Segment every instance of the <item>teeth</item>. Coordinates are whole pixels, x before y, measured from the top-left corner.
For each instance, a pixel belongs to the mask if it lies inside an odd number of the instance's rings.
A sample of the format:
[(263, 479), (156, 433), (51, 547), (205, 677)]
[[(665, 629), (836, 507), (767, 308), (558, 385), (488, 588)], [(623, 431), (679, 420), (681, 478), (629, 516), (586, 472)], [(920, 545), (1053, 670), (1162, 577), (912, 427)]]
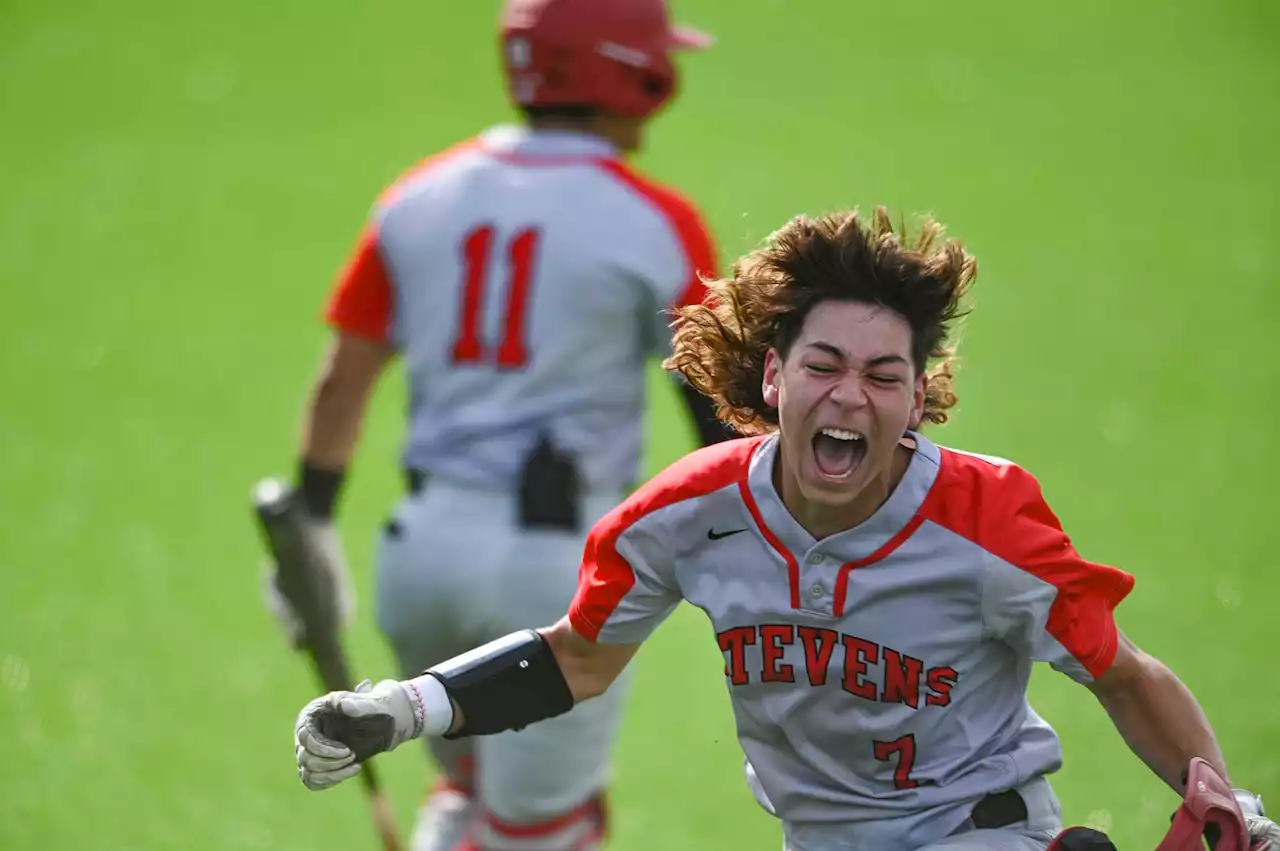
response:
[(850, 440), (863, 440), (863, 435), (857, 432), (828, 427), (821, 429), (821, 434), (836, 439), (849, 441)]

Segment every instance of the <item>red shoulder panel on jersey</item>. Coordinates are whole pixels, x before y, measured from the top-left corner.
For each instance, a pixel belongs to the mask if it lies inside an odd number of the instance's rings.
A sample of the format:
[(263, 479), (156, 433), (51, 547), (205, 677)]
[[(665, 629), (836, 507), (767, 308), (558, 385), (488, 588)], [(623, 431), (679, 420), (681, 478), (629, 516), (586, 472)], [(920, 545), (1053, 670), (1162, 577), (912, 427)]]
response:
[(677, 235), (691, 270), (691, 279), (676, 299), (672, 308), (701, 303), (707, 291), (701, 277), (718, 277), (719, 271), (715, 242), (695, 205), (679, 192), (642, 176), (622, 162), (613, 160), (601, 160), (601, 167), (630, 187), (663, 214), (671, 224)]
[[(379, 250), (376, 225), (367, 222), (359, 237), (353, 253), (340, 273), (325, 309), (325, 320), (341, 331), (387, 343), (390, 337), (393, 300), (390, 278)], [(405, 185), (477, 146), (477, 140), (469, 140), (428, 158), (406, 172), (379, 195), (378, 206), (391, 204)]]
[(588, 536), (580, 569), (578, 589), (569, 611), (569, 620), (577, 633), (594, 641), (610, 615), (635, 583), (634, 570), (617, 549), (617, 541), (624, 532), (642, 518), (665, 507), (711, 493), (745, 478), (754, 450), (764, 438), (757, 436), (726, 441), (696, 450), (673, 463), (638, 489), (624, 501), (595, 524)]
[(1058, 588), (1045, 629), (1096, 678), (1109, 669), (1118, 648), (1118, 633), (1112, 611), (1131, 592), (1135, 577), (1117, 568), (1084, 560), (1076, 551), (1051, 508), (1045, 502), (1039, 484), (1029, 472), (1019, 466), (943, 448), (939, 475), (919, 512), (926, 519), (944, 526), (1012, 565)]

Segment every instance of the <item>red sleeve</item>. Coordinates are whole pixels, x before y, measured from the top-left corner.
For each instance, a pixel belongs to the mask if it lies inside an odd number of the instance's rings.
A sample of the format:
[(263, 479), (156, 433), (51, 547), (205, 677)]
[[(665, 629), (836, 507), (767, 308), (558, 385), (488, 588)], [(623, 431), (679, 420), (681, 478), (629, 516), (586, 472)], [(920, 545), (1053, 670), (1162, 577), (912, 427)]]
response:
[(617, 551), (617, 541), (626, 526), (618, 517), (607, 517), (591, 531), (587, 540), (579, 573), (578, 588), (568, 613), (571, 625), (578, 634), (594, 642), (608, 618), (635, 584), (636, 576), (632, 566)]
[[(945, 450), (939, 479), (922, 509), (927, 517), (973, 541), (1004, 564), (1004, 573), (988, 573), (987, 583), (993, 587), (990, 614), (997, 632), (1022, 645), (1039, 660), (1062, 664), (1041, 636), (1028, 632), (1030, 624), (1044, 622), (1044, 632), (1096, 680), (1113, 663), (1119, 643), (1114, 610), (1133, 588), (1134, 576), (1114, 567), (1085, 560), (1076, 550), (1043, 496), (1038, 482), (1027, 471), (1011, 463)], [(1052, 596), (1036, 593), (1049, 585)]]
[(392, 290), (389, 278), (379, 250), (376, 232), (372, 226), (367, 226), (362, 233), (351, 257), (339, 276), (326, 308), (325, 319), (334, 327), (348, 333), (385, 342), (390, 340), (392, 312)]
[(1054, 586), (1058, 590), (1048, 612), (1045, 630), (1096, 679), (1111, 666), (1118, 648), (1118, 629), (1114, 619), (1114, 610), (1133, 588), (1134, 577), (1116, 568), (1088, 561), (1077, 552), (1037, 488), (1025, 500), (1002, 531), (1004, 542), (995, 546), (1004, 560)]
[(689, 278), (677, 291), (670, 307), (676, 308), (701, 302), (707, 291), (702, 279), (719, 277), (716, 243), (696, 206), (683, 195), (675, 190), (657, 183), (637, 173), (621, 162), (607, 161), (601, 165), (654, 206), (667, 220), (676, 234), (690, 271)]

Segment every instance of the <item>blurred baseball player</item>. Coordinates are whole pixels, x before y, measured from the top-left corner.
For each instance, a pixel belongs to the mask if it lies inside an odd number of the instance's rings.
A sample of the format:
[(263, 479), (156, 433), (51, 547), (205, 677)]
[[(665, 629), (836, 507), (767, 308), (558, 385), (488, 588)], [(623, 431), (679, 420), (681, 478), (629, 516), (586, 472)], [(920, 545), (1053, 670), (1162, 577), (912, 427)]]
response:
[[(403, 455), (410, 491), (382, 532), (377, 559), (377, 618), (407, 677), (508, 632), (554, 621), (572, 600), (585, 534), (634, 486), (642, 448), (646, 357), (670, 354), (673, 309), (700, 302), (717, 263), (713, 241), (695, 208), (678, 193), (644, 178), (622, 160), (640, 147), (644, 125), (677, 91), (673, 51), (708, 46), (709, 36), (671, 25), (664, 0), (509, 0), (502, 13), (500, 41), (509, 93), (526, 118), (523, 126), (498, 126), (419, 165), (382, 194), (326, 309), (337, 335), (313, 393), (301, 453), (300, 491), (341, 585), (347, 580), (330, 518), (371, 391), (390, 358), (400, 356), (408, 378), (409, 433)], [(624, 684), (619, 683), (590, 704), (533, 729), (478, 740), (429, 741), (444, 780), (423, 807), (413, 841), (414, 851), (586, 849), (605, 829), (604, 793)], [(681, 389), (703, 445), (730, 437), (707, 398), (681, 382)], [(288, 624), (297, 619), (276, 591), (271, 603)]]
[[(1228, 777), (1215, 735), (1195, 699), (1171, 671), (1119, 633), (1112, 611), (1134, 585), (1131, 575), (1078, 555), (1030, 473), (1010, 461), (943, 448), (919, 433), (923, 424), (944, 422), (956, 400), (950, 368), (952, 326), (977, 270), (975, 260), (931, 222), (907, 241), (879, 209), (870, 223), (852, 213), (792, 221), (712, 288), (712, 299), (682, 311), (670, 365), (717, 402), (722, 418), (750, 436), (696, 451), (673, 464), (594, 525), (585, 549), (577, 593), (566, 617), (547, 629), (518, 631), (412, 678), (316, 698), (299, 714), (294, 741), (302, 782), (317, 790), (357, 774), (360, 759), (418, 736), (479, 736), (555, 717), (607, 690), (642, 643), (682, 599), (705, 611), (715, 629), (752, 789), (760, 803), (782, 820), (785, 847), (794, 851), (917, 849), (1043, 851), (1062, 827), (1060, 807), (1047, 778), (1063, 762), (1059, 738), (1027, 703), (1032, 662), (1046, 662), (1094, 692), (1133, 751), (1173, 789), (1183, 792), (1183, 771), (1198, 756)], [(1235, 791), (1257, 848), (1280, 837), (1255, 795)]]

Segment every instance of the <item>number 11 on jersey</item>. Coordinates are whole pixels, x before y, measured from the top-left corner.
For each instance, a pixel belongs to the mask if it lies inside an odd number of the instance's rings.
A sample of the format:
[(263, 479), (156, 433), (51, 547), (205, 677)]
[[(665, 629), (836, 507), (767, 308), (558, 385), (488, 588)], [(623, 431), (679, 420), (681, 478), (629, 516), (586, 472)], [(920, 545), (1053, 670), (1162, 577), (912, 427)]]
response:
[(481, 338), (481, 317), (492, 258), (495, 229), (490, 225), (482, 225), (469, 231), (461, 245), (463, 283), (458, 331), (452, 347), (452, 361), (456, 364), (477, 364), (491, 361), (502, 369), (519, 369), (528, 363), (528, 352), (525, 343), (525, 324), (534, 261), (540, 234), (536, 228), (521, 229), (507, 244), (505, 254), (508, 271), (502, 335), (495, 353), (489, 351)]

